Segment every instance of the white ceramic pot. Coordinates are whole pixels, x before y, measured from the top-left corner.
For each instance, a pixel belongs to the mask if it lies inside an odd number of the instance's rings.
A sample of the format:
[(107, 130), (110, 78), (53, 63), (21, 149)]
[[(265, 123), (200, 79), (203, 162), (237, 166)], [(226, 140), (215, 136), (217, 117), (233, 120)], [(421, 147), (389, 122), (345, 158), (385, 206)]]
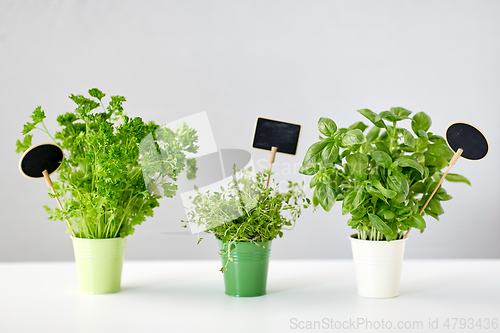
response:
[(399, 296), (399, 290), (401, 270), (404, 253), (406, 239), (388, 241), (380, 241), (358, 240), (356, 235), (351, 235), (350, 237), (356, 274), (358, 295), (371, 298), (387, 298)]

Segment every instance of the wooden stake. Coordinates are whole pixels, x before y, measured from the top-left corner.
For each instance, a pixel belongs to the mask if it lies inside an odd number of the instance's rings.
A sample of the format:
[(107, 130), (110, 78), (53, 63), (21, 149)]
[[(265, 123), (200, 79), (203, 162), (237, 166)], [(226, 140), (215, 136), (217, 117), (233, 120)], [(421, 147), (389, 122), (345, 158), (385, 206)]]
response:
[[(275, 160), (275, 158), (277, 151), (277, 147), (274, 147), (274, 145), (271, 149), (270, 162), (269, 171), (273, 170), (272, 169), (273, 164)], [(268, 188), (270, 180), (270, 175), (271, 177), (270, 173), (268, 176), (266, 188)]]
[[(56, 195), (56, 193), (54, 189), (53, 184), (47, 170), (44, 170), (42, 173), (46, 182), (48, 186), (52, 191), (53, 194)], [(76, 237), (75, 233), (71, 226), (70, 222), (66, 219), (65, 220), (65, 221), (68, 227), (71, 231), (73, 237)], [(60, 209), (63, 210), (62, 204), (61, 203), (58, 197), (55, 197), (56, 200)]]
[[(422, 208), (419, 213), (421, 216), (423, 212), (437, 191), (452, 167), (457, 161), (463, 152), (463, 149), (459, 148), (451, 160), (448, 168), (440, 180), (438, 184), (427, 200)], [(407, 238), (408, 235), (412, 228), (413, 227), (410, 227), (407, 232), (403, 238), (403, 239)]]

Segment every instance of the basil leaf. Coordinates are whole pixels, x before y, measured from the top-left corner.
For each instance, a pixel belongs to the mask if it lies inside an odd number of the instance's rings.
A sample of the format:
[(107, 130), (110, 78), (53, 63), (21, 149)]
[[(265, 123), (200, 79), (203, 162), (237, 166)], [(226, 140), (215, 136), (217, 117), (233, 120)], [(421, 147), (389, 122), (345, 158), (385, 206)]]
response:
[(469, 185), (471, 185), (470, 181), (465, 177), (461, 175), (458, 174), (448, 173), (445, 179), (452, 182), (461, 182), (465, 183)]
[(442, 207), (440, 202), (436, 198), (432, 198), (429, 204), (430, 209), (433, 213), (437, 215), (441, 215), (444, 213), (444, 209)]
[(409, 216), (412, 212), (412, 208), (409, 206), (397, 206), (396, 209), (397, 213), (401, 216)]
[(343, 145), (347, 146), (351, 146), (357, 144), (361, 144), (367, 141), (365, 137), (360, 129), (355, 129), (347, 132), (342, 139), (342, 141)]
[(372, 111), (368, 109), (363, 109), (359, 110), (356, 110), (369, 120), (376, 126), (380, 128), (385, 128), (386, 126), (384, 122), (378, 118), (378, 115)]
[(447, 201), (452, 199), (453, 197), (450, 195), (446, 193), (442, 194), (438, 194), (438, 193), (435, 195), (439, 201)]
[(349, 155), (346, 158), (347, 163), (350, 165), (355, 173), (360, 173), (364, 171), (368, 166), (368, 157), (365, 155), (361, 153), (357, 153)]
[(415, 160), (410, 157), (406, 156), (397, 160), (393, 163), (393, 166), (397, 166), (398, 165), (402, 167), (410, 167), (419, 171), (422, 176), (424, 176), (424, 170), (422, 166)]
[(397, 192), (392, 190), (387, 189), (377, 180), (373, 180), (372, 183), (386, 198), (394, 198), (397, 194)]
[(354, 210), (353, 206), (353, 202), (357, 193), (357, 192), (353, 190), (355, 189), (351, 190), (345, 195), (342, 206), (342, 214), (344, 215), (349, 213), (353, 210)]
[(425, 164), (425, 155), (421, 153), (415, 153), (411, 155), (412, 158), (418, 162), (418, 163), (426, 165)]
[(388, 209), (384, 211), (383, 210), (382, 214), (385, 220), (390, 220), (394, 219), (396, 215), (395, 214), (394, 212)]
[(384, 119), (390, 122), (396, 122), (397, 120), (397, 118), (395, 114), (390, 111), (383, 111), (377, 116), (381, 119)]
[(366, 137), (367, 142), (371, 143), (378, 137), (380, 130), (380, 128), (375, 126), (376, 127), (372, 127), (367, 134)]
[(327, 184), (323, 183), (319, 183), (316, 187), (314, 193), (323, 209), (328, 212), (330, 211), (334, 204), (336, 200), (336, 195), (332, 187)]
[(300, 167), (299, 172), (301, 174), (308, 175), (312, 175), (316, 174), (319, 170), (319, 164), (315, 164), (313, 163), (311, 164), (304, 164)]
[(447, 159), (451, 159), (454, 155), (454, 153), (447, 145), (443, 144), (437, 143), (428, 146), (428, 153), (436, 157), (444, 158)]
[(412, 129), (417, 136), (423, 136), (421, 132), (418, 131), (424, 131), (424, 133), (428, 131), (432, 124), (431, 118), (425, 113), (424, 112), (420, 112), (416, 114), (415, 114), (413, 118), (411, 123)]
[(386, 198), (375, 186), (368, 184), (367, 183), (366, 188), (367, 192), (372, 196), (380, 199), (387, 203), (388, 203)]
[(393, 233), (392, 229), (378, 216), (374, 214), (368, 214), (368, 217), (373, 226), (380, 232), (386, 236), (386, 238), (389, 238)]
[(316, 189), (313, 194), (313, 206), (316, 207), (319, 205), (320, 205), (320, 203), (316, 193)]
[(375, 160), (377, 164), (387, 169), (390, 168), (390, 167), (392, 163), (392, 159), (390, 156), (390, 155), (383, 151), (375, 151), (371, 153), (372, 156)]
[(404, 108), (400, 107), (394, 107), (390, 109), (391, 112), (396, 115), (397, 119), (400, 120), (409, 119), (408, 117), (412, 112)]
[(352, 207), (353, 210), (357, 209), (363, 202), (365, 199), (365, 194), (364, 187), (361, 186), (357, 188), (356, 195), (353, 200)]
[(417, 182), (411, 186), (411, 190), (416, 193), (424, 193), (425, 191), (425, 187), (424, 183), (420, 182)]
[(404, 144), (410, 147), (414, 148), (415, 146), (415, 139), (411, 133), (411, 132), (404, 128), (400, 130), (402, 130), (404, 140)]
[(352, 218), (350, 219), (349, 219), (347, 223), (348, 225), (349, 226), (354, 229), (355, 228), (357, 227), (362, 220), (363, 219), (358, 219)]
[(316, 174), (311, 180), (309, 186), (311, 189), (316, 186), (320, 179), (321, 174)]
[(435, 134), (428, 136), (429, 141), (433, 142), (434, 143), (440, 143), (446, 145), (448, 145), (447, 144), (446, 140), (442, 137), (438, 135), (433, 135)]
[(367, 208), (361, 205), (362, 206), (360, 206), (351, 212), (353, 218), (357, 219), (361, 219), (365, 216), (367, 212)]
[(404, 223), (413, 228), (415, 228), (423, 232), (426, 227), (426, 223), (422, 216), (418, 215), (419, 214), (414, 214), (403, 221)]
[(331, 142), (327, 144), (327, 146), (323, 149), (322, 154), (322, 158), (325, 164), (333, 164), (339, 155), (339, 147), (333, 142)]
[(362, 122), (359, 121), (350, 126), (349, 127), (348, 129), (350, 130), (357, 129), (361, 130), (363, 133), (364, 131), (368, 126), (366, 125)]
[(377, 149), (378, 150), (386, 152), (388, 154), (390, 154), (390, 152), (387, 146), (382, 142), (376, 142), (375, 145)]
[(317, 164), (320, 162), (322, 155), (322, 151), (329, 142), (330, 141), (324, 140), (322, 140), (311, 145), (306, 153), (306, 154), (303, 161), (303, 165), (313, 164)]
[(337, 130), (337, 126), (335, 122), (331, 119), (329, 118), (321, 117), (318, 122), (318, 128), (321, 133), (326, 136), (329, 137), (333, 136)]
[(347, 150), (345, 150), (341, 153), (340, 158), (343, 159), (350, 155), (350, 151), (346, 149)]
[(393, 171), (389, 176), (387, 179), (387, 183), (390, 189), (402, 194), (403, 192), (405, 199), (409, 192), (409, 185), (407, 179), (401, 173), (397, 171)]

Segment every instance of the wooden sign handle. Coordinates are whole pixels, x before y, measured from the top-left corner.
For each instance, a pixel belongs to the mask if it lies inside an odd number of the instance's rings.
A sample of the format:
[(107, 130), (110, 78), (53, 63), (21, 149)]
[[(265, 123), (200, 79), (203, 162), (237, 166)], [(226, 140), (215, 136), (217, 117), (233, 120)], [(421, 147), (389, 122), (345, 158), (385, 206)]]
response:
[[(429, 203), (441, 185), (447, 175), (452, 167), (457, 161), (463, 152), (463, 149), (459, 148), (451, 160), (448, 168), (443, 175), (438, 184), (429, 197), (422, 208), (419, 213), (419, 215), (423, 215), (422, 214)], [(410, 227), (402, 239), (406, 239), (408, 235), (412, 228), (413, 227)]]
[[(53, 184), (47, 170), (44, 170), (42, 173), (46, 182), (48, 186), (51, 190), (54, 195), (56, 195), (56, 193), (54, 189)], [(75, 233), (71, 226), (70, 222), (66, 219), (65, 220), (65, 221), (68, 227), (71, 231), (73, 237), (76, 237)], [(63, 210), (63, 209), (62, 205), (58, 197), (55, 197), (56, 200), (60, 209)]]
[[(275, 160), (275, 158), (277, 151), (277, 147), (274, 147), (274, 145), (271, 149), (270, 162), (269, 171), (273, 170), (272, 169), (273, 164)], [(270, 180), (270, 176), (271, 176), (269, 173), (267, 180), (266, 188), (268, 188)]]

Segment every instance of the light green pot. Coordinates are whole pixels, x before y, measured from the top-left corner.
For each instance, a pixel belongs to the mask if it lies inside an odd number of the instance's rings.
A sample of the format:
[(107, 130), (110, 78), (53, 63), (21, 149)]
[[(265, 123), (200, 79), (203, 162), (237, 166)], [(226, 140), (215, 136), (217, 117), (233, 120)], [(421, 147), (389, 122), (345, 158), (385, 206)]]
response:
[[(228, 295), (238, 297), (252, 297), (266, 295), (266, 290), (269, 259), (272, 241), (266, 243), (260, 242), (258, 243), (264, 247), (259, 247), (250, 242), (240, 242), (236, 244), (236, 248), (231, 251), (230, 255), (233, 261), (228, 263), (227, 270), (224, 274), (225, 292)], [(219, 238), (219, 249), (227, 249), (229, 244), (222, 242)], [(221, 256), (222, 265), (225, 265), (227, 260), (227, 253)]]
[(80, 289), (81, 292), (89, 294), (102, 294), (115, 293), (121, 291), (121, 279), (125, 248), (126, 242), (125, 238), (99, 239), (87, 239), (71, 237), (73, 242), (74, 251), (78, 274)]

